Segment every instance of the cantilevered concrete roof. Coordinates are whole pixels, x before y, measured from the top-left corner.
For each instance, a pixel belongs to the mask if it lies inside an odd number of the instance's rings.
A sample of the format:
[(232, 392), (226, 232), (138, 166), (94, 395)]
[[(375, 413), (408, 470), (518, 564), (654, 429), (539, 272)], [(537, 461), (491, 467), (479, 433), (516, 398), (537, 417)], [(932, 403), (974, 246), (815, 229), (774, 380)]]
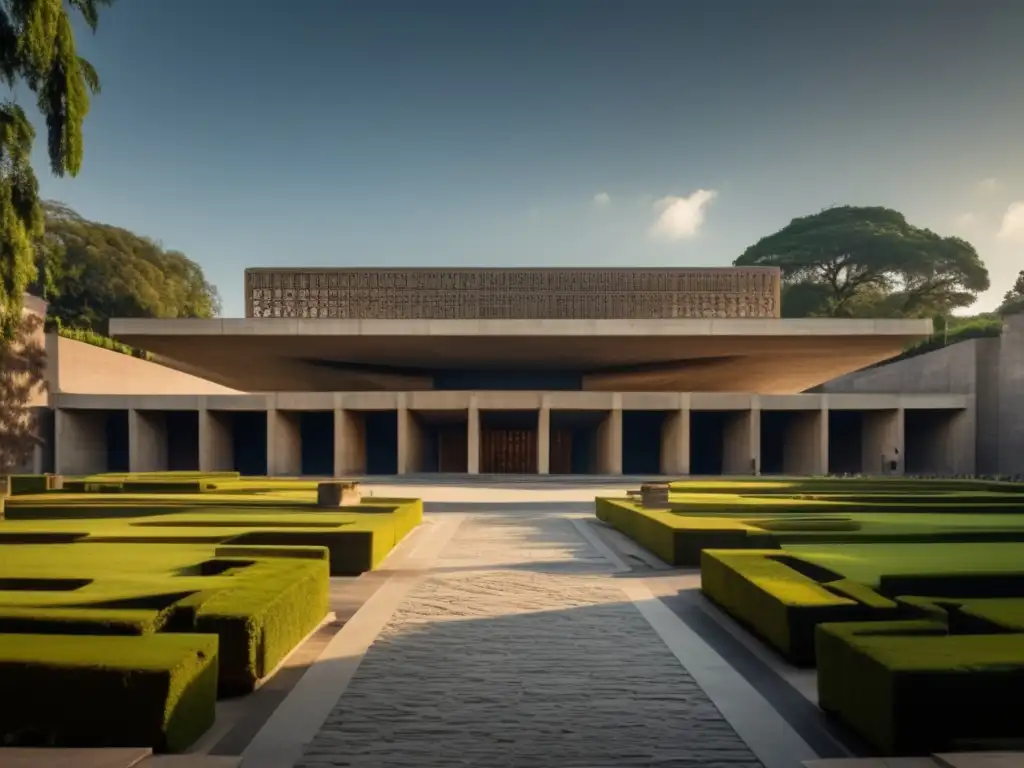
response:
[(751, 319), (595, 320), (352, 320), (259, 318), (255, 319), (121, 319), (111, 321), (111, 334), (121, 341), (156, 354), (167, 365), (244, 391), (327, 391), (432, 389), (438, 371), (558, 371), (580, 375), (584, 389), (626, 391), (739, 391), (766, 394), (795, 393), (892, 356), (931, 333), (931, 320)]

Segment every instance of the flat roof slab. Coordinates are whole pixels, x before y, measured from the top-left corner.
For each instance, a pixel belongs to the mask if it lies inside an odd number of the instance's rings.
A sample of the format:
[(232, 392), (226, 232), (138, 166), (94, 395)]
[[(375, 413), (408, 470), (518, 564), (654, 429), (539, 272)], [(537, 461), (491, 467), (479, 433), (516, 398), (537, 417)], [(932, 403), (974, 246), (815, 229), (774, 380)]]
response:
[(231, 319), (197, 320), (124, 319), (111, 321), (111, 334), (123, 342), (154, 353), (166, 364), (244, 391), (278, 391), (419, 390), (432, 388), (432, 372), (443, 370), (525, 370), (570, 372), (581, 375), (584, 389), (607, 391), (747, 391), (764, 394), (785, 394), (801, 391), (897, 354), (909, 344), (931, 335), (931, 320), (758, 319), (592, 320), (371, 320)]

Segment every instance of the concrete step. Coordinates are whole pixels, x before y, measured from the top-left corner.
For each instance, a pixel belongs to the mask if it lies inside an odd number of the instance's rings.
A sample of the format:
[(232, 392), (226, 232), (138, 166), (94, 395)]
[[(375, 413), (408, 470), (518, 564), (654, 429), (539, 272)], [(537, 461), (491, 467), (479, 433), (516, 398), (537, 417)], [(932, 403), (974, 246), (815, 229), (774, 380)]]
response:
[(805, 768), (939, 768), (937, 761), (929, 757), (887, 757), (885, 758), (847, 758), (804, 761)]
[(191, 755), (156, 755), (148, 758), (139, 763), (137, 768), (242, 768), (242, 758), (238, 756), (225, 756)]
[(852, 758), (806, 761), (802, 764), (807, 768), (1024, 768), (1024, 752), (965, 752), (937, 754), (931, 757), (920, 757)]
[(947, 753), (934, 755), (941, 768), (1024, 768), (1024, 752), (972, 752), (970, 753)]
[(88, 749), (62, 748), (0, 748), (0, 765), (4, 768), (136, 768), (153, 753), (149, 748), (110, 748)]

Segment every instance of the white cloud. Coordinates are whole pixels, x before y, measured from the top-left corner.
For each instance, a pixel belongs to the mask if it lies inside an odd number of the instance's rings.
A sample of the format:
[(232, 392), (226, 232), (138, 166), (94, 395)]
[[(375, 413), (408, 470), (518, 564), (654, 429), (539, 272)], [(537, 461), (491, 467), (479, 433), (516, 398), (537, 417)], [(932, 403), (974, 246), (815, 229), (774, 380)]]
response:
[(1000, 228), (997, 234), (998, 239), (1006, 241), (1024, 242), (1024, 201), (1015, 201), (1009, 205), (1003, 216)]
[(978, 222), (978, 218), (977, 214), (971, 211), (967, 211), (956, 216), (953, 222), (954, 228), (958, 231), (968, 231), (973, 229)]
[(1000, 180), (994, 177), (989, 177), (981, 180), (977, 183), (978, 190), (982, 192), (989, 193), (997, 191), (1001, 186)]
[(593, 201), (594, 204), (599, 207), (607, 207), (611, 202), (611, 198), (608, 192), (599, 192), (594, 196)]
[(704, 221), (708, 205), (717, 195), (716, 191), (700, 189), (685, 197), (673, 196), (664, 197), (654, 203), (654, 207), (661, 212), (651, 229), (651, 236), (671, 240), (677, 240), (691, 238), (697, 234)]

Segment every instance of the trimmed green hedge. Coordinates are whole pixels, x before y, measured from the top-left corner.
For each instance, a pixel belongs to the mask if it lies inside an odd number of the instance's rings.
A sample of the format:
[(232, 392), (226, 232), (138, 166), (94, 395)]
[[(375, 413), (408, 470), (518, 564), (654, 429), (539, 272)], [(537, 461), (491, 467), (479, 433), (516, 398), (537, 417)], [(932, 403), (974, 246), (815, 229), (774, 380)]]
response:
[(975, 747), (979, 744), (1024, 739), (1024, 721), (1016, 704), (1024, 687), (1024, 634), (949, 635), (944, 624), (932, 621), (903, 622), (822, 624), (817, 631), (818, 700), (822, 710), (834, 714), (880, 752), (889, 755), (918, 755)]
[[(252, 692), (328, 614), (330, 574), (353, 575), (374, 568), (422, 519), (422, 502), (408, 499), (375, 499), (340, 510), (322, 510), (315, 505), (315, 484), (262, 484), (260, 493), (250, 493), (234, 472), (219, 480), (202, 479), (199, 473), (80, 478), (81, 488), (110, 487), (115, 493), (37, 493), (43, 486), (28, 484), (31, 494), (9, 500), (13, 518), (0, 522), (0, 642), (0, 666), (0, 733), (9, 743), (99, 746), (139, 745), (177, 752), (188, 747), (212, 723), (215, 696)], [(18, 686), (32, 690), (34, 698), (22, 712)], [(188, 657), (192, 637), (212, 651)], [(210, 493), (205, 485), (232, 485), (226, 493)], [(8, 676), (6, 662), (26, 671)], [(194, 661), (212, 659), (205, 667)]]
[[(8, 510), (12, 524), (0, 527), (0, 545), (8, 535), (66, 536), (77, 535), (82, 543), (119, 543), (123, 544), (202, 543), (245, 546), (326, 547), (330, 554), (331, 576), (352, 576), (376, 568), (397, 544), (423, 520), (422, 501), (414, 499), (397, 499), (345, 508), (341, 511), (320, 511), (313, 505), (260, 503), (240, 508), (231, 501), (187, 507), (188, 511), (171, 513), (176, 508), (163, 501), (159, 507), (145, 507), (141, 501), (119, 506), (98, 505), (83, 500), (89, 497), (83, 496), (73, 503), (54, 502), (51, 497), (20, 500)], [(152, 512), (148, 517), (139, 514), (145, 511)]]
[(158, 635), (146, 638), (0, 634), (0, 736), (6, 746), (108, 747), (117, 746), (147, 746), (162, 752), (182, 752), (194, 743), (214, 723), (217, 685), (217, 637), (209, 635)]
[[(215, 556), (210, 547), (186, 545), (159, 548), (164, 561), (145, 567), (145, 551), (136, 567), (106, 563), (105, 545), (75, 544), (31, 549), (52, 551), (55, 562), (29, 565), (33, 555), (21, 546), (0, 548), (0, 629), (4, 633), (92, 635), (97, 636), (128, 635), (152, 636), (162, 632), (208, 633), (220, 636), (220, 669), (222, 693), (250, 692), (328, 613), (329, 567), (325, 548), (271, 557), (253, 547), (251, 556)], [(28, 572), (28, 578), (10, 575)], [(80, 574), (82, 578), (69, 578), (68, 574)]]
[(756, 529), (739, 521), (713, 517), (687, 517), (667, 511), (646, 509), (626, 500), (598, 498), (596, 502), (596, 516), (655, 554), (668, 564), (679, 566), (699, 566), (701, 550), (705, 548), (743, 548), (751, 546), (771, 546), (771, 542), (762, 540), (752, 542), (747, 533)]
[(1024, 542), (1024, 516), (1000, 513), (984, 516), (978, 513), (932, 515), (919, 511), (893, 513), (885, 506), (879, 512), (809, 513), (802, 507), (788, 510), (776, 501), (759, 512), (754, 505), (736, 513), (716, 504), (689, 504), (685, 512), (647, 509), (627, 499), (597, 498), (595, 502), (596, 516), (657, 555), (668, 564), (679, 566), (696, 566), (700, 564), (700, 552), (706, 549), (773, 549), (805, 544)]
[[(891, 620), (899, 614), (898, 604), (866, 587), (821, 570), (820, 574), (807, 563), (800, 565), (799, 559), (770, 550), (705, 550), (701, 556), (701, 588), (704, 594), (742, 624), (746, 625), (793, 663), (799, 665), (814, 664), (815, 626), (824, 622)], [(796, 564), (804, 573), (792, 567)]]
[(220, 639), (220, 691), (227, 696), (251, 692), (260, 680), (269, 675), (297, 644), (317, 626), (328, 612), (329, 596), (328, 564), (326, 560), (282, 559), (249, 565), (251, 561), (222, 558), (213, 563), (245, 565), (255, 571), (233, 588), (220, 589), (206, 599), (196, 600), (193, 631), (218, 635)]

